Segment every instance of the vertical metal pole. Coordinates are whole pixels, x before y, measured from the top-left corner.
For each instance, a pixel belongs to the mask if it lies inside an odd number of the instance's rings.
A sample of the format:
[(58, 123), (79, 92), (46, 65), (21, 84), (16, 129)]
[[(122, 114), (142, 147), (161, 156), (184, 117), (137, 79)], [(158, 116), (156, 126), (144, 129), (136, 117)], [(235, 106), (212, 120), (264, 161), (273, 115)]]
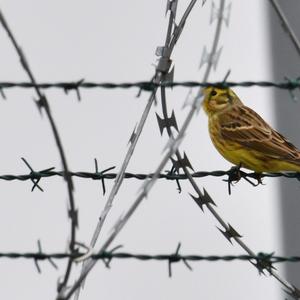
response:
[[(282, 241), (282, 250), (284, 255), (299, 255), (300, 251), (300, 182), (296, 180), (281, 179), (279, 187), (280, 203), (280, 210), (281, 218), (278, 225)], [(270, 38), (270, 51), (272, 67), (273, 80), (278, 81), (282, 81), (285, 76), (293, 78), (300, 76), (300, 56), (286, 31), (285, 31), (273, 6), (269, 3), (268, 14), (269, 12)], [(293, 101), (288, 91), (276, 89), (274, 92), (274, 103), (276, 119), (276, 128), (300, 149), (300, 95), (299, 91), (295, 91), (295, 95), (298, 97), (298, 101)], [(276, 0), (298, 38), (300, 38), (300, 1), (282, 0)], [(285, 264), (286, 279), (297, 286), (300, 286), (300, 269), (299, 264)]]

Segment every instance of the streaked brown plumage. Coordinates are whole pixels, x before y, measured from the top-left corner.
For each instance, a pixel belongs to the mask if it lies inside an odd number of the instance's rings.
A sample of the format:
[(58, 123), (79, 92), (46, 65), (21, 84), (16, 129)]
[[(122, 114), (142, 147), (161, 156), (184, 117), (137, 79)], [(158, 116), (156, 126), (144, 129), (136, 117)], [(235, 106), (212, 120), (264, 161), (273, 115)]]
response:
[(236, 165), (241, 165), (258, 173), (265, 172), (294, 171), (300, 172), (300, 151), (279, 133), (273, 129), (254, 111), (250, 108), (244, 105), (235, 93), (230, 89), (224, 89), (209, 87), (204, 89), (204, 96), (203, 107), (209, 118), (209, 132), (213, 143), (217, 149), (227, 160)]

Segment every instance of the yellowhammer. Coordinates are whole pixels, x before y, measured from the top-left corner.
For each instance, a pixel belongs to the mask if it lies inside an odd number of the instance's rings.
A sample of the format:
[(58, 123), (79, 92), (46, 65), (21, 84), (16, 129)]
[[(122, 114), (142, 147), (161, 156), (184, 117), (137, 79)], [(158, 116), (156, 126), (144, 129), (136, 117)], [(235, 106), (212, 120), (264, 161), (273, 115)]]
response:
[(244, 105), (238, 97), (231, 89), (208, 87), (203, 90), (204, 96), (203, 107), (208, 116), (209, 122), (209, 131), (211, 139), (214, 145), (224, 158), (236, 165), (250, 169), (258, 173), (265, 172), (295, 171), (300, 173), (300, 151), (280, 134), (269, 126), (255, 111)]

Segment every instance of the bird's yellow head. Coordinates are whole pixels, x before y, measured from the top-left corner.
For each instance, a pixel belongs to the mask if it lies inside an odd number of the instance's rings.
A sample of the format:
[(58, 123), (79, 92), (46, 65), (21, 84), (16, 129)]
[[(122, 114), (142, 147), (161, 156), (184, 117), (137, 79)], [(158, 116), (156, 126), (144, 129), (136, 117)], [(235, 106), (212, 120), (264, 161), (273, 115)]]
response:
[(212, 116), (216, 113), (222, 112), (228, 109), (233, 105), (242, 105), (242, 103), (238, 97), (232, 90), (228, 88), (223, 88), (207, 87), (203, 89), (203, 91), (204, 97), (203, 104), (202, 104), (205, 112), (206, 112), (208, 116)]

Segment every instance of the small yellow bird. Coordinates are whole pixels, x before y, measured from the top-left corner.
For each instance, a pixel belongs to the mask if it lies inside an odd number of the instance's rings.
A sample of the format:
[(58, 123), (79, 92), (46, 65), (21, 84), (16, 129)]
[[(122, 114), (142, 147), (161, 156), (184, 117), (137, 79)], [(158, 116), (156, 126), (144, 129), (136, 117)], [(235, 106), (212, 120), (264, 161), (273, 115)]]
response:
[(300, 151), (279, 133), (273, 129), (254, 111), (250, 108), (244, 105), (235, 93), (231, 89), (208, 87), (203, 90), (204, 98), (203, 107), (208, 117), (210, 137), (214, 145), (224, 158), (236, 165), (251, 169), (257, 173), (268, 172), (293, 171), (300, 172)]

